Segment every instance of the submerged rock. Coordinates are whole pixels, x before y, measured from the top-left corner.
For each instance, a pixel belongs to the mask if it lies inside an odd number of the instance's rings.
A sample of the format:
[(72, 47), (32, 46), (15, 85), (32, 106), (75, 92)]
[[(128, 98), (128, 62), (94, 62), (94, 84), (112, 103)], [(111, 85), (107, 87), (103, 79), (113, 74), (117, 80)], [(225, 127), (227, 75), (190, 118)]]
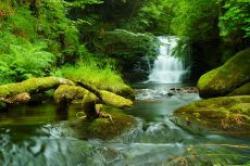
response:
[(112, 116), (113, 122), (111, 122), (108, 118), (104, 118), (90, 119), (92, 120), (86, 119), (80, 119), (77, 121), (72, 122), (71, 127), (78, 133), (78, 137), (86, 139), (91, 138), (110, 139), (122, 134), (123, 133), (130, 129), (136, 122), (135, 118), (129, 115), (122, 113), (122, 111), (116, 108), (107, 106), (104, 106), (102, 112), (109, 114)]
[[(126, 129), (132, 126), (135, 122), (134, 118), (130, 116), (125, 114), (120, 110), (115, 107), (121, 108), (125, 107), (132, 106), (133, 102), (130, 100), (118, 95), (111, 92), (106, 91), (102, 90), (97, 90), (93, 93), (86, 89), (80, 86), (61, 85), (54, 93), (54, 98), (57, 103), (63, 104), (66, 100), (67, 104), (73, 103), (77, 103), (81, 105), (78, 111), (84, 111), (81, 119), (73, 123), (72, 127), (78, 131), (77, 133), (83, 138), (98, 138), (105, 139), (112, 138), (116, 136), (121, 134)], [(102, 103), (110, 106), (102, 106), (97, 103)], [(109, 115), (104, 118), (100, 115)], [(97, 95), (93, 94), (95, 93), (100, 93)], [(107, 118), (111, 115), (112, 118)], [(83, 116), (87, 114), (87, 117)], [(109, 107), (111, 106), (115, 106), (113, 107)]]
[[(250, 80), (250, 73), (249, 75), (250, 67), (250, 48), (247, 49), (242, 51), (236, 54), (235, 56), (230, 59), (222, 66), (212, 70), (201, 77), (198, 82), (198, 86), (200, 93), (201, 97), (207, 97), (220, 96), (225, 95), (231, 92), (235, 89), (249, 82)], [(242, 89), (236, 92), (237, 95), (242, 94), (249, 94), (249, 89), (245, 90)]]
[(235, 136), (250, 136), (250, 94), (245, 96), (239, 96), (225, 97), (213, 98), (205, 100), (198, 101), (190, 104), (179, 109), (173, 114), (178, 117), (176, 123), (185, 128), (192, 131), (196, 128), (206, 128), (209, 130), (227, 134)]
[(173, 94), (178, 93), (198, 93), (198, 89), (195, 87), (185, 87), (181, 88), (173, 88), (169, 89), (170, 93), (175, 93)]

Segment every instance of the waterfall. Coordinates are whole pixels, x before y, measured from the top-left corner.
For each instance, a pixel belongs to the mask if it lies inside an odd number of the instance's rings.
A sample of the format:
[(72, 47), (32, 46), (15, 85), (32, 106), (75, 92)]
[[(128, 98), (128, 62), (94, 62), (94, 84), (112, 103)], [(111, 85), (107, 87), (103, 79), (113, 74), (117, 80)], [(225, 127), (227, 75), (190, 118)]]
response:
[(176, 58), (177, 57), (172, 56), (174, 48), (177, 46), (178, 38), (171, 36), (168, 36), (164, 37), (158, 37), (160, 44), (159, 50), (159, 54), (155, 61), (154, 62), (153, 68), (149, 76), (149, 80), (150, 82), (163, 83), (177, 83), (181, 82), (181, 78), (182, 76), (185, 72), (184, 66), (180, 59)]

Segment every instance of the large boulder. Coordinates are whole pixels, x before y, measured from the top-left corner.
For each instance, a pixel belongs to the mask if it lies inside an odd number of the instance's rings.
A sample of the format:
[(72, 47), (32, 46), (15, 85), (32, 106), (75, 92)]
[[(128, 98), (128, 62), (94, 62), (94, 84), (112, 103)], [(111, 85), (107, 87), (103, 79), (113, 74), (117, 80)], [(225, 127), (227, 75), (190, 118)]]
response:
[(247, 83), (243, 85), (238, 88), (234, 89), (231, 93), (229, 93), (230, 96), (243, 95), (245, 95), (250, 94), (250, 82)]
[(231, 135), (236, 136), (245, 136), (250, 137), (250, 95), (244, 95), (246, 96), (241, 96), (221, 97), (198, 101), (190, 104), (181, 108), (177, 110), (174, 114), (177, 118), (176, 123), (181, 126), (191, 131), (195, 131), (195, 132), (200, 130), (200, 128), (205, 128), (212, 132), (217, 132)]
[[(250, 80), (250, 73), (249, 75), (250, 69), (250, 48), (247, 49), (242, 51), (238, 53), (233, 57), (230, 59), (223, 65), (217, 68), (210, 71), (202, 76), (201, 77), (198, 82), (198, 86), (201, 98), (202, 97), (209, 97), (220, 96), (225, 95), (231, 92), (235, 89), (249, 82)], [(244, 94), (248, 94), (250, 93), (246, 92), (240, 91)]]

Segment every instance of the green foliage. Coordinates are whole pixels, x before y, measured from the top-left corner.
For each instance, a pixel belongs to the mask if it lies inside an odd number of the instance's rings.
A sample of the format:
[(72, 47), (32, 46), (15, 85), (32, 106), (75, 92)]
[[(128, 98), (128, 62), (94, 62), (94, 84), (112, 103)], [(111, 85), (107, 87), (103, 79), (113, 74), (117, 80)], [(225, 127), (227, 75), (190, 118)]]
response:
[(121, 77), (116, 71), (112, 70), (112, 67), (108, 66), (103, 67), (99, 67), (96, 62), (88, 63), (83, 63), (81, 62), (75, 66), (70, 66), (68, 65), (64, 66), (60, 69), (55, 72), (55, 75), (64, 77), (74, 81), (82, 81), (86, 83), (99, 89), (112, 91), (112, 92), (116, 93), (120, 93), (123, 91), (130, 90), (130, 89), (123, 81)]
[(224, 37), (234, 38), (234, 40), (237, 39), (242, 38), (240, 37), (249, 38), (250, 36), (250, 1), (248, 0), (240, 0), (242, 1), (236, 0), (227, 0), (229, 1), (225, 1), (225, 3), (223, 7), (224, 11), (223, 15), (220, 17), (220, 21), (221, 35)]
[(13, 14), (14, 12), (14, 10), (8, 1), (4, 1), (0, 3), (0, 21), (1, 21), (5, 18)]
[(30, 74), (34, 76), (38, 76), (45, 75), (46, 71), (48, 71), (55, 59), (54, 55), (44, 50), (48, 47), (47, 46), (46, 43), (37, 43), (33, 44), (27, 43), (28, 44), (24, 46), (14, 45), (10, 45), (10, 53), (9, 55), (5, 55), (4, 59), (9, 63), (10, 63), (11, 68), (13, 69), (19, 74), (26, 76)]
[(139, 32), (146, 31), (153, 32), (157, 34), (168, 34), (170, 31), (170, 27), (171, 21), (173, 17), (173, 10), (174, 1), (170, 0), (147, 0), (140, 6), (142, 6), (137, 12), (134, 17), (130, 18), (124, 25), (124, 27), (130, 30), (135, 31), (141, 31)]
[(96, 47), (99, 51), (109, 55), (116, 58), (128, 61), (145, 56), (152, 58), (154, 58), (157, 52), (158, 42), (157, 44), (157, 39), (153, 36), (149, 34), (138, 33), (134, 33), (126, 30), (121, 29), (117, 29), (113, 31), (106, 32), (101, 36), (99, 38), (95, 43), (96, 43)]
[(11, 81), (17, 81), (25, 79), (32, 76), (43, 76), (47, 74), (52, 65), (55, 61), (55, 57), (53, 54), (46, 51), (47, 47), (46, 42), (37, 42), (33, 44), (26, 40), (22, 38), (15, 37), (14, 35), (7, 33), (0, 33), (1, 38), (0, 39), (0, 45), (1, 43), (0, 52), (1, 50), (0, 57), (0, 69), (1, 73), (0, 79), (1, 77), (1, 83), (5, 83)]
[(73, 21), (66, 17), (67, 13), (66, 14), (66, 9), (64, 5), (63, 0), (58, 0), (54, 1), (42, 1), (38, 7), (38, 25), (37, 23), (38, 29), (38, 34), (49, 40), (49, 44), (51, 48), (49, 48), (52, 52), (58, 55), (63, 63), (66, 61), (74, 61), (74, 60), (82, 55), (81, 52), (82, 47), (79, 42), (78, 35), (79, 35), (78, 30), (75, 25)]
[(181, 0), (176, 3), (176, 5), (174, 9), (175, 17), (173, 18), (171, 28), (172, 26), (172, 31), (176, 34), (180, 36), (184, 36), (189, 37), (194, 40), (208, 40), (209, 38), (213, 38), (217, 37), (217, 23), (219, 12), (219, 7), (215, 0)]
[(86, 6), (91, 5), (101, 4), (104, 2), (101, 0), (74, 0), (68, 1), (66, 0), (67, 7), (74, 8), (80, 8), (84, 9)]
[(49, 74), (52, 67), (52, 65), (68, 62), (73, 62), (78, 58), (88, 51), (80, 43), (78, 37), (78, 31), (73, 21), (66, 17), (66, 9), (62, 0), (57, 0), (55, 1), (38, 1), (34, 2), (12, 1), (4, 1), (0, 6), (0, 58), (0, 70), (2, 74), (0, 76), (0, 83), (4, 83), (18, 81), (34, 76), (44, 76)]
[(28, 9), (27, 7), (21, 7), (17, 9), (19, 10), (13, 10), (12, 14), (6, 17), (5, 20), (0, 23), (0, 29), (3, 31), (8, 31), (17, 36), (22, 37), (28, 39), (33, 39), (37, 37), (36, 34), (36, 29), (35, 20), (31, 13)]

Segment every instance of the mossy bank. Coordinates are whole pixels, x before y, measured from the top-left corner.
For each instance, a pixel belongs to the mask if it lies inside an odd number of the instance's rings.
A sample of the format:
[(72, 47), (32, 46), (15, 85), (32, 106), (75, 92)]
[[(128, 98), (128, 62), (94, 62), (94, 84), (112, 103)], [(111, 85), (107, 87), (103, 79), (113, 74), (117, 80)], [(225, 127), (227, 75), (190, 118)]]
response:
[(250, 98), (249, 94), (244, 96), (221, 97), (204, 100), (199, 101), (192, 103), (177, 110), (174, 114), (177, 118), (177, 124), (191, 131), (194, 131), (200, 128), (205, 128), (212, 132), (221, 133), (236, 136), (243, 136), (250, 137)]

